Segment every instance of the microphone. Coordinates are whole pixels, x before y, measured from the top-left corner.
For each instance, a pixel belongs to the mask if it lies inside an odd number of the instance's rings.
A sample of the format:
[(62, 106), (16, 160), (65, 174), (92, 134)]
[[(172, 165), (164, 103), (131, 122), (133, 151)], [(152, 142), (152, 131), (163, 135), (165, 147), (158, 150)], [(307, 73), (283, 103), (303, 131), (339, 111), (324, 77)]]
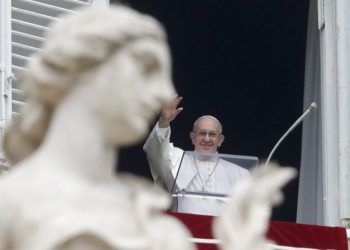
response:
[(264, 166), (266, 167), (268, 165), (273, 154), (281, 143), (289, 134), (294, 128), (302, 122), (309, 113), (313, 111), (317, 108), (317, 104), (314, 102), (312, 102), (307, 110), (296, 120), (293, 124), (285, 133), (279, 140), (275, 145), (271, 151), (266, 161)]

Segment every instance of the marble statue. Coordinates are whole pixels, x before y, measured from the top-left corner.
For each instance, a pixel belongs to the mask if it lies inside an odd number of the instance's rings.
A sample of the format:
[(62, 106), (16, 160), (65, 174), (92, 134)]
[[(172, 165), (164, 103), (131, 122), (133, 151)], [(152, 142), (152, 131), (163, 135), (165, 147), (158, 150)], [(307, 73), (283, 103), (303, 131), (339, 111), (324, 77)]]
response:
[(281, 249), (283, 248), (277, 247), (267, 240), (265, 236), (268, 228), (268, 224), (271, 214), (272, 206), (281, 203), (283, 199), (283, 195), (280, 189), (291, 179), (296, 175), (295, 169), (288, 167), (280, 167), (275, 164), (271, 164), (266, 167), (260, 166), (253, 171), (250, 177), (238, 183), (232, 192), (228, 203), (221, 215), (214, 220), (213, 227), (213, 232), (216, 238), (221, 240), (220, 249), (225, 250), (264, 250)]
[(20, 117), (12, 123), (6, 134), (4, 144), (6, 153), (13, 166), (7, 174), (0, 177), (0, 250), (63, 250), (118, 249), (191, 250), (194, 246), (187, 239), (190, 235), (182, 224), (162, 212), (170, 206), (170, 199), (166, 193), (144, 180), (130, 176), (113, 176), (116, 159), (116, 148), (134, 143), (142, 139), (148, 131), (149, 123), (164, 104), (171, 100), (175, 92), (171, 80), (170, 58), (165, 34), (161, 25), (154, 19), (123, 6), (116, 6), (108, 8), (87, 8), (64, 17), (52, 27), (42, 51), (31, 60), (29, 68), (20, 78), (26, 90), (28, 104)]

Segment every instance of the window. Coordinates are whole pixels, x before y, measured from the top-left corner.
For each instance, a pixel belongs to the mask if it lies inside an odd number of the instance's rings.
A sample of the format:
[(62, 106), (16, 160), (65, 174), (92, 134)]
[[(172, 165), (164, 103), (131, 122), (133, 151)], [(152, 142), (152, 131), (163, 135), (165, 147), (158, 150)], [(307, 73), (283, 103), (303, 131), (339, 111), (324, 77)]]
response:
[[(92, 5), (108, 5), (110, 0), (16, 0), (8, 0), (0, 2), (0, 30), (1, 34), (0, 41), (0, 56), (1, 96), (0, 119), (0, 135), (2, 139), (5, 129), (14, 115), (18, 115), (21, 107), (25, 105), (23, 92), (20, 86), (17, 86), (12, 80), (16, 78), (21, 71), (26, 70), (26, 66), (32, 55), (39, 52), (44, 41), (45, 34), (49, 29), (48, 27), (52, 21), (59, 20), (58, 16), (62, 14), (74, 11), (75, 8)], [(0, 165), (2, 165), (7, 161), (4, 157), (2, 148), (0, 148)]]

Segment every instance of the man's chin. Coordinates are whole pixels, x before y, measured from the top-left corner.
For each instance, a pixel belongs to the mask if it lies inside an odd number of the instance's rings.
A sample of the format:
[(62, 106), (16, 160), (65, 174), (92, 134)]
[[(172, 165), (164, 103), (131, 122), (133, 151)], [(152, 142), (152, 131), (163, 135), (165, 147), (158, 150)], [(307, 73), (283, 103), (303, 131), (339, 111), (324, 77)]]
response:
[(217, 151), (212, 147), (206, 147), (204, 148), (199, 148), (201, 149), (197, 150), (198, 152), (207, 153), (214, 153)]

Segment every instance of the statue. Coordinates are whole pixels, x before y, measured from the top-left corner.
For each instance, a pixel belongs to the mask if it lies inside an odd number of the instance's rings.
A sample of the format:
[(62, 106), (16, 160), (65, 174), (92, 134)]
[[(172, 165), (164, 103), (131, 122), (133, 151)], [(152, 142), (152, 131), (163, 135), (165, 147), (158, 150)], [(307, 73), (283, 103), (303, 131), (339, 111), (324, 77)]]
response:
[(171, 100), (175, 92), (171, 80), (170, 58), (165, 35), (162, 26), (152, 18), (122, 6), (98, 9), (88, 8), (65, 17), (52, 28), (41, 53), (35, 56), (27, 71), (20, 78), (26, 89), (28, 105), (22, 114), (7, 131), (4, 144), (7, 157), (14, 165), (8, 173), (0, 177), (0, 250), (32, 250), (51, 249), (58, 250), (123, 249), (186, 250), (193, 249), (193, 245), (187, 239), (190, 235), (183, 225), (173, 218), (162, 213), (170, 204), (170, 199), (166, 193), (144, 180), (129, 176), (113, 176), (116, 159), (116, 148), (134, 143), (147, 135), (149, 123), (164, 104)]
[(213, 230), (215, 237), (221, 240), (220, 250), (266, 250), (280, 249), (282, 248), (274, 245), (266, 239), (266, 233), (268, 228), (268, 224), (271, 214), (272, 206), (282, 203), (283, 195), (280, 189), (297, 174), (294, 168), (288, 167), (281, 167), (276, 164), (270, 164), (267, 166), (260, 166), (253, 171), (250, 177), (241, 181), (232, 192), (227, 206), (219, 217), (214, 220), (213, 226)]

